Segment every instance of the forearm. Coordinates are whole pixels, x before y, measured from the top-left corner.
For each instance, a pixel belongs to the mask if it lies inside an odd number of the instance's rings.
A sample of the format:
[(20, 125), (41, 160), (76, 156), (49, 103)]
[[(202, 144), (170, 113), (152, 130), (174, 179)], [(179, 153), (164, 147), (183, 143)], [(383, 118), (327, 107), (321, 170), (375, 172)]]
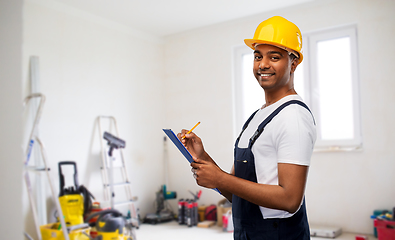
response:
[(202, 154), (200, 159), (196, 159), (191, 165), (197, 171), (196, 178), (198, 185), (210, 188), (217, 188), (221, 191), (222, 195), (232, 202), (232, 195), (236, 195), (248, 201), (261, 206), (274, 209), (284, 210), (292, 213), (297, 210), (304, 195), (304, 189), (307, 177), (308, 167), (291, 164), (278, 164), (278, 185), (259, 184), (234, 176), (234, 170), (232, 169), (230, 174), (223, 171), (207, 153)]
[[(232, 202), (232, 198), (233, 194), (225, 189), (218, 189), (220, 190), (222, 195), (226, 198), (227, 198), (229, 202)], [(229, 174), (233, 176), (235, 175), (234, 168), (234, 167), (233, 165)]]
[[(226, 188), (218, 188), (218, 189), (225, 198), (230, 202), (232, 202), (232, 196), (233, 194), (225, 189)], [(219, 167), (207, 152), (205, 152), (203, 156), (202, 160), (206, 161), (210, 161), (212, 162)], [(234, 175), (234, 170), (233, 165), (230, 173), (229, 173), (230, 175)], [(224, 171), (222, 169), (222, 174), (228, 174)]]
[(222, 188), (223, 189), (219, 188), (218, 188), (222, 195), (230, 202), (232, 202), (232, 197), (234, 195), (230, 192)]
[(255, 183), (244, 179), (239, 178), (229, 174), (223, 174), (218, 180), (218, 188), (223, 194), (227, 199), (232, 198), (232, 194), (236, 195), (244, 199), (257, 205), (269, 208), (283, 210), (293, 213), (297, 210), (302, 199), (303, 195), (297, 194), (293, 194), (288, 191), (284, 187), (277, 185), (271, 185)]

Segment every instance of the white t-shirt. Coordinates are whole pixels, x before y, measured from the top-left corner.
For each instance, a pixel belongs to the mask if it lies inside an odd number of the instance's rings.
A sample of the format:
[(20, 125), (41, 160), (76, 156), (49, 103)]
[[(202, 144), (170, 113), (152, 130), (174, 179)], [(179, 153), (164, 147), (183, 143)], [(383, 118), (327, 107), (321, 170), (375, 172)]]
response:
[[(283, 109), (267, 124), (262, 133), (255, 142), (252, 148), (255, 161), (255, 169), (258, 183), (273, 185), (278, 185), (278, 172), (277, 163), (287, 163), (308, 166), (310, 165), (310, 160), (316, 139), (316, 130), (312, 114), (305, 108), (297, 104), (291, 104)], [(238, 145), (239, 148), (247, 148), (250, 139), (257, 129), (260, 124), (274, 111), (282, 104), (291, 100), (296, 100), (303, 101), (299, 95), (290, 95), (281, 99), (275, 103), (258, 111), (250, 122), (248, 126), (240, 138)], [(294, 215), (286, 211), (259, 207), (264, 218), (286, 218)]]

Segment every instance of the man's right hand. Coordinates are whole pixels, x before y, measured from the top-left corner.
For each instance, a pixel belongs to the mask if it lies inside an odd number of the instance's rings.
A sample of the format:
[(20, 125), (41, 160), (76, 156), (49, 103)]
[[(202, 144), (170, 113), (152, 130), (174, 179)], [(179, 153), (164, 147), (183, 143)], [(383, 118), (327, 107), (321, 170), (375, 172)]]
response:
[(208, 154), (205, 152), (202, 141), (197, 135), (192, 132), (192, 133), (187, 134), (188, 130), (183, 129), (180, 133), (177, 134), (177, 136), (192, 156), (192, 157), (195, 161), (197, 159), (208, 160), (207, 157)]

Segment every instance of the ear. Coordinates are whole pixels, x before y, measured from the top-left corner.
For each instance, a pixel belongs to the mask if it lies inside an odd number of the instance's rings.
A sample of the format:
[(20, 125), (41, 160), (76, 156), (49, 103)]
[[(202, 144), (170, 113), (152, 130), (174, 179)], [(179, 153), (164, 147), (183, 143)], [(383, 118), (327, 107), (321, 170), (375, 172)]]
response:
[(291, 74), (295, 72), (297, 65), (298, 67), (299, 62), (299, 58), (294, 58), (291, 63)]

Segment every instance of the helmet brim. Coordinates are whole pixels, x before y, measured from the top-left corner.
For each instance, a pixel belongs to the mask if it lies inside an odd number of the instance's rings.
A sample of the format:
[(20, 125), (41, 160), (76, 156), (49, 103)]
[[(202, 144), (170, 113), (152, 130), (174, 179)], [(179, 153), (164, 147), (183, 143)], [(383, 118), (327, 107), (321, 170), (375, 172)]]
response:
[[(253, 50), (255, 50), (255, 45), (258, 44), (265, 44), (275, 46), (285, 50), (288, 51), (287, 49), (290, 49), (285, 46), (281, 44), (268, 41), (259, 40), (255, 39), (245, 39), (244, 41), (246, 45), (252, 49)], [(293, 50), (291, 50), (295, 52), (300, 56), (296, 56), (299, 58), (299, 64), (302, 62), (303, 58), (303, 54), (300, 52)]]

